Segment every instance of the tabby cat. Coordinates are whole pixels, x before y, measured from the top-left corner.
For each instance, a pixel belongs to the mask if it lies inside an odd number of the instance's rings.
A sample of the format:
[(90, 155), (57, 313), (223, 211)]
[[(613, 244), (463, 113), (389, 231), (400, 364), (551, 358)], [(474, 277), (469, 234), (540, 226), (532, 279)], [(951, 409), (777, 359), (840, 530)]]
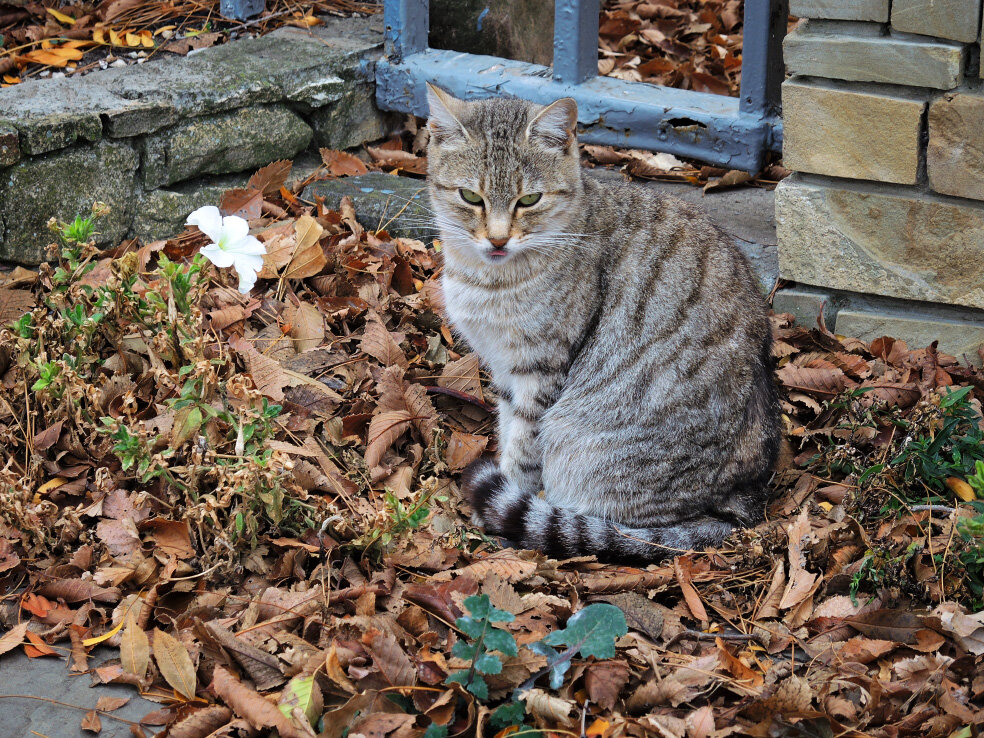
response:
[(593, 554), (605, 561), (641, 562), (657, 560), (680, 551), (716, 545), (736, 526), (753, 524), (762, 517), (780, 441), (778, 398), (771, 371), (771, 338), (765, 305), (749, 266), (733, 241), (694, 207), (636, 185), (603, 183), (582, 174), (575, 134), (577, 107), (571, 98), (543, 107), (514, 98), (464, 102), (430, 85), (429, 191), (445, 254), (442, 287), (450, 321), (489, 368), (498, 395), (499, 464), (481, 459), (466, 470), (464, 486), (479, 525), (521, 547), (536, 548), (556, 558)]

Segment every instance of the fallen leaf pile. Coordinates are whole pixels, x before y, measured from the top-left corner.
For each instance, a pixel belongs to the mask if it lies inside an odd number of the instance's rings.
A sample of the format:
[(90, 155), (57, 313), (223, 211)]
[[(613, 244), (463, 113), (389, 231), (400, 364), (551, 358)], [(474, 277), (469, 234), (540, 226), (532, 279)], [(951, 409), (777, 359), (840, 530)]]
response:
[[(718, 551), (694, 552), (646, 569), (603, 565), (590, 558), (554, 562), (535, 552), (502, 549), (471, 525), (457, 485), (461, 469), (494, 447), (493, 396), (475, 355), (455, 337), (442, 318), (439, 248), (367, 230), (350, 200), (337, 211), (302, 201), (286, 184), (291, 166), (283, 161), (266, 167), (223, 203), (246, 214), (268, 252), (257, 288), (247, 297), (234, 290), (235, 275), (211, 269), (197, 281), (179, 266), (206, 242), (193, 227), (167, 242), (123, 244), (109, 255), (84, 250), (36, 273), (15, 269), (0, 284), (0, 353), (0, 437), (7, 452), (0, 474), (0, 655), (18, 648), (39, 659), (66, 643), (72, 672), (89, 672), (96, 682), (129, 684), (162, 706), (141, 721), (172, 736), (389, 737), (547, 733), (584, 736), (869, 735), (972, 736), (984, 720), (984, 621), (969, 559), (976, 539), (961, 536), (976, 509), (971, 474), (943, 482), (906, 471), (910, 451), (950, 464), (957, 433), (984, 392), (982, 372), (938, 351), (881, 338), (870, 345), (775, 317), (777, 376), (785, 387), (784, 420), (793, 456), (778, 473), (767, 523), (733, 534)], [(612, 658), (575, 657), (553, 687), (538, 642), (567, 646), (556, 634), (596, 601), (615, 605), (626, 618)], [(519, 650), (483, 664), (489, 698), (480, 699), (448, 677), (468, 668), (468, 643), (479, 634), (464, 601), (485, 594)], [(522, 699), (515, 727), (492, 727), (492, 711)], [(90, 731), (116, 707), (101, 702), (79, 717)], [(118, 649), (118, 658), (95, 666), (88, 655), (98, 643)], [(327, 168), (359, 167), (339, 152), (324, 152)]]
[(219, 0), (100, 0), (62, 3), (57, 0), (0, 0), (0, 86), (7, 86), (52, 70), (70, 74), (81, 74), (113, 63), (147, 59), (162, 51), (183, 55), (194, 49), (206, 48), (235, 38), (245, 33), (261, 35), (284, 25), (310, 27), (324, 22), (315, 15), (343, 15), (378, 12), (379, 6), (371, 1), (345, 0), (312, 0), (298, 4), (280, 0), (268, 1), (265, 13), (246, 22), (225, 19), (219, 12)]

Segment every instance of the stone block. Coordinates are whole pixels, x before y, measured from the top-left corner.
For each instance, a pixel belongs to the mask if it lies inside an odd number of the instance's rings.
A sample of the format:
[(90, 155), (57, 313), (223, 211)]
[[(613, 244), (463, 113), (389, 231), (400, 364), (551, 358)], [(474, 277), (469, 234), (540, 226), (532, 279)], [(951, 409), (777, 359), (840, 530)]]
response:
[(884, 186), (817, 182), (797, 174), (781, 182), (776, 192), (776, 213), (781, 277), (798, 282), (860, 293), (984, 308), (984, 205)]
[(371, 84), (350, 84), (343, 95), (333, 102), (311, 111), (307, 118), (314, 131), (314, 140), (317, 146), (338, 149), (348, 148), (385, 137), (399, 120), (399, 115), (381, 112), (375, 105), (375, 87)]
[(915, 185), (918, 173), (921, 118), (926, 105), (924, 100), (897, 94), (886, 94), (813, 83), (795, 78), (782, 83), (783, 120), (783, 160), (786, 167), (795, 170), (840, 177)]
[(789, 14), (802, 18), (810, 18), (831, 19), (855, 21), (870, 21), (883, 23), (889, 21), (889, 0), (789, 0)]
[(126, 234), (132, 217), (136, 173), (139, 161), (137, 154), (130, 146), (122, 142), (103, 141), (94, 145), (82, 146), (22, 161), (0, 173), (0, 214), (3, 220), (3, 234), (0, 240), (0, 259), (26, 264), (36, 264), (44, 260), (46, 247), (53, 237), (45, 225), (51, 216), (66, 221), (88, 212), (94, 201), (103, 201), (112, 207), (110, 215), (100, 221), (99, 233), (96, 238), (98, 244), (114, 243)]
[(981, 4), (979, 0), (892, 0), (891, 19), (892, 28), (899, 31), (971, 43), (977, 41), (980, 24)]
[(147, 190), (182, 181), (203, 174), (223, 174), (257, 168), (275, 160), (291, 158), (311, 142), (312, 131), (297, 114), (282, 106), (258, 106), (215, 115), (193, 118), (146, 137), (144, 141), (144, 183)]
[(973, 199), (984, 200), (984, 94), (962, 92), (944, 95), (933, 102), (929, 112), (929, 140), (927, 152), (927, 167), (931, 188), (937, 192)]
[(0, 167), (5, 167), (13, 165), (20, 160), (19, 134), (16, 128), (12, 126), (0, 123)]
[(936, 340), (940, 351), (980, 366), (981, 360), (978, 350), (984, 343), (984, 315), (976, 314), (965, 320), (931, 316), (919, 317), (913, 315), (901, 305), (897, 312), (872, 309), (844, 309), (837, 314), (835, 332), (840, 335), (857, 337), (867, 342), (885, 336), (903, 340), (912, 349), (926, 348)]
[(807, 286), (797, 286), (780, 289), (776, 292), (773, 298), (772, 307), (775, 313), (788, 313), (793, 315), (797, 324), (807, 328), (816, 328), (818, 318), (822, 313), (828, 328), (832, 327), (834, 317), (836, 313), (831, 294), (827, 291)]
[(964, 51), (962, 44), (925, 39), (838, 33), (825, 26), (814, 33), (809, 22), (800, 25), (784, 39), (783, 46), (787, 74), (812, 76), (853, 81), (866, 81), (947, 90), (957, 87), (963, 79)]
[(105, 134), (110, 137), (119, 138), (127, 138), (154, 132), (160, 129), (173, 124), (178, 120), (177, 112), (172, 104), (166, 100), (132, 100), (125, 106), (109, 110), (101, 114)]
[(144, 193), (139, 197), (129, 237), (139, 238), (145, 242), (170, 237), (181, 232), (188, 215), (200, 207), (208, 205), (218, 205), (224, 193), (230, 189), (245, 186), (247, 176), (228, 175), (199, 181), (192, 181), (174, 188), (160, 189)]
[(423, 225), (431, 220), (427, 190), (425, 181), (375, 172), (369, 174), (313, 183), (303, 190), (303, 199), (312, 200), (316, 197), (324, 198), (326, 207), (337, 209), (344, 196), (352, 198), (355, 210), (361, 223), (368, 229), (376, 229), (382, 223), (391, 235), (429, 241), (438, 235), (436, 229)]

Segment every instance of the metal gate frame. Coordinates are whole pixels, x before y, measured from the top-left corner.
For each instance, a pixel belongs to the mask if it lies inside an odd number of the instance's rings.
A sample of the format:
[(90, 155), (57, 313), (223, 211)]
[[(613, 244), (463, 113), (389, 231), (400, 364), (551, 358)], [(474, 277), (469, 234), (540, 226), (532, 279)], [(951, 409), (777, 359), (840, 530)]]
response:
[(597, 76), (599, 0), (555, 0), (554, 55), (552, 68), (495, 57), (428, 48), (429, 0), (384, 0), (385, 58), (376, 63), (377, 101), (380, 108), (427, 116), (425, 82), (431, 82), (466, 100), (507, 95), (545, 104), (562, 97), (573, 97), (578, 105), (582, 142), (655, 150), (693, 158), (726, 167), (755, 172), (761, 168), (767, 151), (781, 151), (780, 86), (784, 75), (781, 52), (788, 14), (788, 0), (745, 0), (741, 89), (737, 98)]

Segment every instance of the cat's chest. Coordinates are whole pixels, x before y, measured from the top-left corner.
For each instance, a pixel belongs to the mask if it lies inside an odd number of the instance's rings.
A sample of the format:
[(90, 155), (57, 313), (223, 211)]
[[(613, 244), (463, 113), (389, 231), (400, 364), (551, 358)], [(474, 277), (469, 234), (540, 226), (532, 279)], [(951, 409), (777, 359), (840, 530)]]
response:
[(524, 284), (516, 288), (490, 289), (445, 277), (443, 287), (446, 308), (453, 325), (485, 360), (493, 365), (513, 354), (521, 353), (531, 342), (549, 341), (557, 322), (557, 307), (549, 285)]

